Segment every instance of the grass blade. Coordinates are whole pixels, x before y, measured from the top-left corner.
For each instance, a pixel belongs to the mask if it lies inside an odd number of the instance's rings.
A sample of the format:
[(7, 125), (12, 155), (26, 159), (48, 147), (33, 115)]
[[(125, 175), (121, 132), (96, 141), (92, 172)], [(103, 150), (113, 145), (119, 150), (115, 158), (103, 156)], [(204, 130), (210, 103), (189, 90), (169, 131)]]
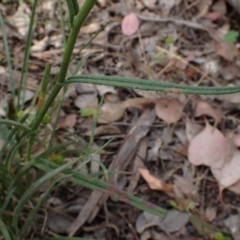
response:
[(12, 240), (10, 236), (8, 230), (7, 232), (7, 227), (6, 226), (0, 217), (0, 229), (2, 233), (5, 240)]
[(67, 168), (78, 161), (78, 159), (75, 160), (75, 161), (67, 163), (63, 165), (52, 170), (40, 178), (30, 186), (26, 192), (24, 193), (22, 197), (19, 201), (14, 211), (14, 215), (12, 223), (14, 227), (16, 230), (17, 232), (18, 226), (18, 221), (20, 214), (21, 211), (24, 207), (24, 205), (34, 192), (43, 184), (54, 177), (59, 173), (60, 173)]

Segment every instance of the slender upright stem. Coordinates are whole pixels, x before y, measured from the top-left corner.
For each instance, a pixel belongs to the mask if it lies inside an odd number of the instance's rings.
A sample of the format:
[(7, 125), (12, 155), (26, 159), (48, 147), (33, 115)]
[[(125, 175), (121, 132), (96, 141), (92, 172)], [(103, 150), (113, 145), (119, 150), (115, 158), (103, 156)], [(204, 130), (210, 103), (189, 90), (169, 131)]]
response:
[[(71, 58), (76, 41), (81, 27), (94, 5), (96, 1), (97, 0), (85, 0), (84, 4), (83, 5), (78, 13), (75, 17), (66, 45), (64, 52), (59, 74), (57, 82), (53, 88), (49, 96), (36, 117), (33, 122), (31, 127), (31, 131), (33, 131), (37, 130), (37, 129), (48, 110), (61, 89), (62, 88), (62, 84), (65, 80), (67, 74), (68, 68)], [(29, 140), (28, 144), (28, 148), (27, 150), (28, 154), (27, 159), (30, 160), (30, 158), (29, 154), (31, 151), (32, 146), (33, 142), (32, 136)]]

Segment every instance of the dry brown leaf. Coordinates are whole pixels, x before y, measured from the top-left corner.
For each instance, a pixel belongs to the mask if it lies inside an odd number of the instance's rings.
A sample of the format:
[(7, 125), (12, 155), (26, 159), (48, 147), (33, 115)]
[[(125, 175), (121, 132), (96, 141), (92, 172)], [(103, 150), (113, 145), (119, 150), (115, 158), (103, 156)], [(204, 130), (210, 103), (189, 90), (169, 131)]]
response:
[(224, 58), (226, 60), (230, 62), (232, 62), (235, 57), (237, 53), (237, 50), (234, 44), (230, 43), (223, 42), (221, 43), (217, 43), (216, 46), (216, 53), (220, 56)]
[[(95, 137), (96, 136), (99, 135), (104, 135), (108, 134), (106, 135), (117, 134), (121, 134), (121, 130), (115, 126), (109, 125), (102, 125), (98, 127), (97, 127), (94, 132)], [(83, 134), (86, 136), (91, 136), (92, 132), (92, 130), (91, 131), (87, 131), (87, 132)]]
[(183, 105), (178, 99), (174, 98), (160, 98), (156, 103), (155, 107), (155, 111), (157, 116), (168, 124), (171, 124), (176, 122), (181, 119), (183, 109)]
[(228, 12), (227, 11), (226, 1), (222, 0), (218, 0), (214, 5), (213, 3), (212, 10), (220, 13), (223, 15), (224, 15)]
[(185, 197), (192, 200), (197, 201), (199, 200), (198, 192), (198, 188), (188, 179), (179, 175), (174, 175), (174, 191), (177, 188), (183, 195)]
[(172, 191), (172, 186), (173, 185), (164, 183), (164, 181), (159, 178), (155, 177), (154, 176), (150, 174), (148, 170), (143, 168), (140, 168), (139, 171), (141, 175), (145, 180), (148, 184), (151, 189), (156, 190), (162, 191), (166, 193), (171, 193)]
[(147, 158), (146, 157), (147, 151), (147, 138), (145, 137), (140, 141), (138, 151), (135, 156), (133, 164), (132, 173), (132, 175), (128, 186), (126, 190), (130, 193), (133, 193), (134, 191), (137, 186), (140, 176), (140, 174), (138, 170), (140, 168), (144, 168), (144, 164), (143, 159)]
[(143, 108), (153, 104), (156, 103), (156, 99), (148, 98), (130, 98), (123, 102), (123, 106), (126, 108), (134, 107), (142, 109)]
[(155, 139), (153, 144), (152, 148), (148, 150), (147, 159), (147, 161), (157, 161), (159, 158), (159, 150), (163, 142), (162, 138), (157, 137), (159, 138)]
[(62, 125), (63, 126), (67, 128), (71, 128), (74, 127), (75, 123), (76, 125), (77, 118), (76, 114), (68, 114), (65, 119), (65, 120)]
[[(155, 112), (147, 108), (139, 118), (135, 125), (131, 128), (116, 156), (113, 160), (108, 168), (108, 171), (112, 172), (112, 171), (120, 173), (125, 170), (136, 153), (137, 148), (139, 145), (140, 140), (146, 136), (155, 119)], [(91, 194), (83, 208), (81, 210), (77, 217), (69, 228), (68, 231), (69, 236), (73, 236), (80, 227), (87, 221), (91, 223), (98, 213), (103, 204), (103, 202), (107, 200), (108, 196), (102, 192), (95, 190)], [(123, 174), (114, 174), (110, 176), (110, 182), (116, 185), (118, 184), (119, 178)]]
[(126, 108), (133, 107), (139, 108), (141, 109), (145, 107), (154, 103), (155, 103), (156, 100), (154, 99), (142, 98), (130, 98), (132, 99), (128, 99), (123, 102), (116, 102), (118, 103), (108, 102), (104, 103), (101, 109), (100, 115), (99, 115), (98, 119), (98, 123), (103, 123), (108, 124), (106, 123), (111, 123), (120, 119), (123, 115)]
[(27, 37), (25, 36), (27, 35), (29, 26), (30, 18), (29, 16), (31, 11), (27, 4), (25, 2), (21, 2), (23, 3), (19, 4), (17, 11), (11, 16), (7, 18), (9, 23), (18, 30), (19, 34), (23, 37)]
[(196, 166), (200, 165), (213, 166), (220, 168), (224, 163), (227, 157), (228, 151), (227, 147), (228, 143), (226, 139), (222, 133), (217, 129), (213, 127), (207, 122), (206, 121), (206, 125), (204, 129), (197, 135), (192, 139), (189, 145), (188, 152), (188, 158), (191, 163)]
[(187, 118), (186, 121), (186, 135), (189, 142), (200, 132), (203, 130), (203, 126), (201, 126), (201, 125), (191, 121), (191, 120)]
[(72, 221), (71, 217), (68, 217), (67, 214), (51, 213), (50, 213), (47, 220), (47, 225), (51, 231), (55, 232), (56, 233), (62, 233), (66, 232), (69, 226), (71, 225)]
[(214, 207), (207, 207), (205, 211), (205, 218), (208, 222), (212, 222), (215, 218), (217, 213), (217, 209)]
[(198, 116), (206, 115), (214, 118), (217, 124), (218, 123), (221, 121), (222, 116), (222, 112), (219, 108), (215, 108), (210, 105), (207, 101), (205, 101), (199, 100), (201, 101), (197, 101), (196, 104), (194, 114), (195, 117), (200, 117)]
[(218, 182), (221, 187), (226, 188), (227, 188), (238, 182), (240, 179), (240, 151), (236, 150), (233, 155), (233, 156), (231, 160), (226, 162), (221, 168), (218, 168), (214, 166), (211, 166), (211, 170), (214, 176)]
[(136, 230), (138, 233), (142, 233), (148, 228), (154, 226), (158, 226), (162, 220), (160, 217), (147, 212), (142, 212), (138, 217), (136, 221)]
[(104, 103), (101, 109), (101, 111), (98, 118), (98, 123), (106, 124), (111, 123), (118, 120), (122, 117), (125, 110), (125, 108), (124, 104), (120, 103)]
[(162, 8), (162, 14), (165, 16), (163, 17), (168, 17), (171, 10), (174, 6), (179, 4), (182, 1), (180, 0), (163, 0), (159, 1), (159, 6), (161, 10)]
[(240, 147), (240, 124), (237, 128), (237, 131), (233, 134), (230, 136), (233, 142), (236, 147)]
[(227, 189), (237, 194), (240, 194), (240, 180), (234, 184)]
[(101, 27), (99, 22), (93, 22), (89, 24), (82, 27), (81, 30), (82, 33), (89, 34), (94, 33), (100, 29), (100, 27)]
[(191, 214), (187, 213), (180, 212), (176, 210), (170, 210), (172, 211), (168, 211), (166, 216), (162, 222), (160, 224), (161, 228), (165, 231), (169, 233), (171, 233), (176, 232), (180, 230), (188, 223), (190, 215)]
[(130, 36), (137, 32), (137, 31), (139, 28), (140, 23), (138, 18), (136, 14), (133, 12), (130, 13), (124, 17), (121, 24), (121, 28), (124, 35)]

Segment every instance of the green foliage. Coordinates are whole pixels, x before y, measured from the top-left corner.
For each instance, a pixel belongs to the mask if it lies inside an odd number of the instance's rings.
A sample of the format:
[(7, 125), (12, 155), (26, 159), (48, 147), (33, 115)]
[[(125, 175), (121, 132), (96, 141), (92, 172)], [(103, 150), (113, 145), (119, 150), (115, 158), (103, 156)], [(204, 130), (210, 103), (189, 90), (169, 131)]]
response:
[[(52, 113), (56, 110), (60, 112), (61, 104), (55, 104), (58, 95), (62, 89), (65, 89), (66, 85), (74, 82), (100, 84), (105, 85), (129, 88), (136, 88), (147, 90), (192, 94), (227, 94), (240, 92), (240, 87), (227, 87), (223, 88), (205, 87), (197, 87), (137, 79), (117, 77), (101, 76), (87, 76), (83, 75), (70, 77), (66, 80), (69, 65), (73, 56), (73, 51), (80, 29), (97, 0), (85, 0), (79, 11), (77, 0), (66, 2), (72, 4), (68, 6), (71, 26), (70, 33), (64, 49), (60, 71), (54, 82), (55, 84), (50, 88), (48, 83), (50, 71), (50, 66), (46, 66), (42, 81), (40, 95), (37, 96), (39, 100), (36, 113), (24, 114), (24, 109), (21, 100), (21, 94), (25, 91), (24, 87), (28, 70), (30, 49), (34, 27), (35, 14), (38, 1), (33, 0), (31, 17), (24, 55), (20, 88), (17, 97), (12, 89), (12, 96), (16, 98), (17, 120), (5, 119), (0, 119), (0, 139), (4, 141), (3, 147), (0, 151), (0, 188), (1, 192), (0, 205), (0, 236), (7, 240), (20, 240), (27, 239), (29, 230), (45, 200), (57, 185), (61, 184), (67, 179), (72, 182), (93, 190), (103, 190), (132, 205), (139, 209), (164, 217), (167, 211), (161, 208), (144, 201), (113, 186), (107, 182), (100, 180), (96, 177), (88, 176), (83, 174), (78, 171), (72, 170), (71, 166), (83, 159), (91, 159), (89, 156), (94, 153), (91, 148), (93, 141), (93, 134), (91, 137), (88, 146), (84, 145), (84, 150), (76, 149), (77, 155), (81, 157), (70, 162), (64, 164), (64, 158), (69, 150), (75, 150), (69, 147), (76, 143), (76, 139), (81, 142), (77, 137), (73, 140), (59, 144), (53, 141), (55, 135), (56, 125), (54, 125), (49, 146), (45, 141), (46, 138), (40, 139), (38, 134), (42, 129), (49, 134), (46, 124), (50, 122)], [(0, 21), (3, 31), (5, 53), (8, 63), (9, 73), (12, 69), (10, 52), (8, 48), (7, 36), (4, 30), (4, 23), (0, 13)], [(97, 118), (98, 110), (88, 109), (81, 109), (81, 116), (93, 116)], [(37, 191), (42, 185), (48, 183), (50, 187), (42, 196), (37, 196)], [(237, 33), (231, 30), (224, 40), (232, 42), (236, 41)], [(42, 149), (42, 153), (38, 155), (33, 151), (33, 147), (37, 142)], [(57, 239), (79, 240), (80, 238), (51, 237), (52, 240)], [(228, 239), (217, 232), (215, 236), (216, 240)], [(33, 169), (41, 176), (36, 179), (30, 174)], [(104, 167), (99, 163), (103, 170), (103, 174), (107, 180), (109, 175)], [(160, 53), (156, 58), (158, 62), (164, 57), (164, 53)], [(174, 40), (170, 37), (166, 39), (166, 44), (172, 44)], [(172, 203), (172, 206), (178, 208), (177, 204)], [(13, 215), (7, 216), (10, 211)], [(84, 158), (80, 155), (84, 153)], [(82, 165), (86, 163), (83, 160)]]
[(230, 30), (225, 34), (224, 39), (224, 41), (228, 43), (234, 43), (236, 42), (239, 35), (239, 32), (234, 30)]
[(51, 118), (52, 117), (48, 114), (45, 114), (45, 115), (42, 120), (43, 125), (44, 124), (48, 124), (50, 122)]
[(84, 108), (80, 110), (80, 113), (81, 117), (85, 117), (96, 116), (97, 112), (97, 109), (85, 108)]
[(221, 232), (217, 232), (216, 234), (215, 232), (214, 239), (215, 240), (230, 240), (232, 239), (228, 237), (223, 235)]
[(165, 41), (165, 42), (167, 45), (171, 45), (173, 42), (173, 38), (171, 37), (167, 37)]

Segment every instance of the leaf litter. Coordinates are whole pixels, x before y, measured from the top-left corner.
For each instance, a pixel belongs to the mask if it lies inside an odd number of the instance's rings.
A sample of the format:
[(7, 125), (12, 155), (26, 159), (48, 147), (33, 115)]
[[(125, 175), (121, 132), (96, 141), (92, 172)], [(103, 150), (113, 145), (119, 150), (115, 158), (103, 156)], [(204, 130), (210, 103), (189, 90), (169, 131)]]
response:
[[(64, 202), (74, 206), (69, 199), (78, 199), (81, 194), (85, 197), (80, 208), (66, 217), (64, 209), (49, 218), (48, 227), (55, 234), (74, 236), (80, 230), (83, 237), (95, 238), (102, 235), (106, 239), (137, 239), (143, 237), (150, 239), (189, 239), (198, 238), (203, 234), (204, 238), (213, 238), (217, 227), (224, 226), (224, 230), (236, 236), (240, 229), (231, 226), (239, 226), (239, 219), (235, 218), (236, 208), (240, 201), (239, 156), (239, 134), (237, 130), (239, 123), (239, 94), (210, 97), (200, 96), (188, 100), (174, 93), (170, 94), (82, 84), (70, 85), (65, 93), (56, 133), (58, 141), (84, 139), (85, 144), (91, 140), (93, 127), (94, 131), (93, 149), (98, 149), (109, 141), (108, 145), (99, 153), (88, 158), (90, 164), (86, 164), (78, 171), (97, 175), (106, 181), (106, 175), (114, 185), (146, 200), (168, 209), (175, 208), (179, 211), (169, 211), (165, 219), (160, 219), (148, 213), (139, 211), (127, 205), (123, 209), (118, 200), (101, 192), (81, 189), (74, 185), (66, 185), (55, 193)], [(82, 29), (82, 33), (74, 50), (78, 57), (71, 64), (69, 73), (75, 72), (75, 68), (81, 60), (83, 64), (78, 72), (88, 74), (115, 75), (148, 79), (159, 81), (179, 83), (197, 86), (199, 77), (203, 86), (239, 86), (239, 56), (238, 47), (239, 15), (222, 0), (212, 1), (134, 1), (128, 2), (99, 0)], [(28, 99), (24, 104), (26, 113), (29, 108), (28, 102), (34, 98), (46, 63), (52, 64), (51, 80), (59, 70), (62, 50), (62, 37), (57, 24), (60, 20), (52, 10), (57, 2), (45, 0), (37, 11), (38, 22), (33, 37), (30, 55), (29, 74), (27, 78)], [(23, 58), (23, 46), (31, 11), (28, 5), (5, 5), (1, 3), (1, 9), (7, 21), (6, 29), (14, 61), (15, 88), (18, 88)], [(6, 90), (10, 88), (6, 64), (1, 67), (5, 70), (0, 80), (0, 115), (6, 116), (5, 108), (8, 104)], [(109, 19), (111, 23), (79, 54), (78, 51)], [(222, 200), (230, 205), (233, 210), (229, 211), (226, 206), (221, 205), (217, 185), (223, 193)], [(80, 154), (65, 155), (64, 149), (62, 153), (63, 161), (70, 161)], [(65, 151), (75, 151), (85, 147), (76, 143)], [(94, 121), (96, 109), (100, 110), (95, 128)], [(130, 222), (123, 222), (117, 208), (123, 215)], [(36, 152), (43, 152), (43, 146), (36, 146)], [(109, 230), (108, 222), (112, 222), (115, 230)], [(101, 231), (94, 228), (95, 222), (102, 227)], [(42, 228), (33, 233), (36, 237), (41, 234)], [(64, 13), (63, 18), (67, 25), (68, 16)], [(227, 223), (230, 218), (234, 217), (234, 224)], [(204, 174), (207, 167), (212, 172)], [(145, 219), (139, 226), (139, 218)], [(102, 171), (100, 164), (107, 168)], [(51, 223), (64, 226), (59, 228)], [(99, 106), (101, 97), (104, 103)], [(69, 131), (76, 136), (69, 136)]]

